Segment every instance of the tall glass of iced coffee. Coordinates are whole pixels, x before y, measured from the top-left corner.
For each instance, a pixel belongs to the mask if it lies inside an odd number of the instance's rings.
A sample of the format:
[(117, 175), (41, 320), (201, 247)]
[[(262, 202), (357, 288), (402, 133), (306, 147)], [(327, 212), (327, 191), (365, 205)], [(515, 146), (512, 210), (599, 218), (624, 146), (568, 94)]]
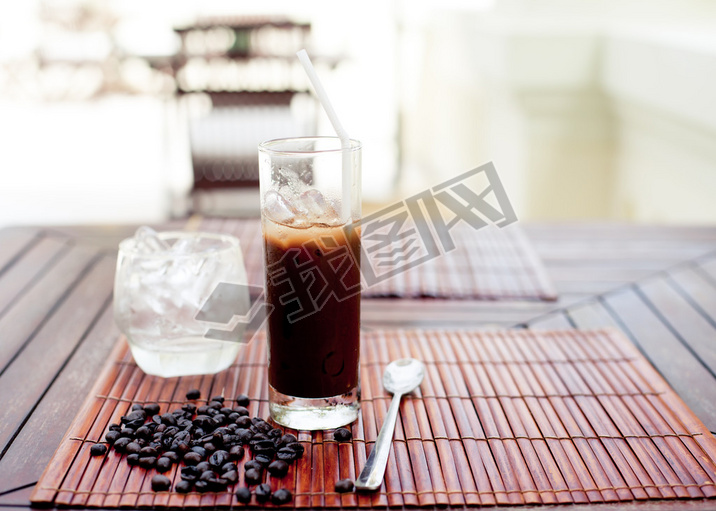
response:
[(259, 145), (261, 211), (266, 269), (266, 300), (273, 309), (268, 315), (268, 333), (270, 413), (275, 421), (287, 427), (310, 430), (335, 428), (353, 422), (358, 415), (360, 328), (360, 234), (351, 224), (360, 218), (361, 144), (356, 140), (342, 141), (335, 137), (310, 137), (268, 141)]

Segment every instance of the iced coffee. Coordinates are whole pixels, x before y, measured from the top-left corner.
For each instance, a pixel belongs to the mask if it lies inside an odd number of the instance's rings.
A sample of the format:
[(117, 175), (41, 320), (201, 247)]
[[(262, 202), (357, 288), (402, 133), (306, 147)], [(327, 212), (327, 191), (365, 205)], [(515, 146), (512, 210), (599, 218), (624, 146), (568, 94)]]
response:
[[(271, 416), (280, 424), (298, 429), (329, 429), (350, 423), (357, 418), (358, 407), (360, 334), (360, 239), (358, 230), (350, 227), (359, 216), (360, 145), (350, 148), (350, 160), (341, 155), (341, 145), (337, 139), (323, 139), (292, 139), (265, 143), (260, 146), (262, 217), (266, 271), (266, 300), (273, 308), (268, 318), (269, 387)], [(345, 161), (351, 161), (351, 203), (343, 208), (346, 195), (342, 181), (348, 174), (341, 171)]]

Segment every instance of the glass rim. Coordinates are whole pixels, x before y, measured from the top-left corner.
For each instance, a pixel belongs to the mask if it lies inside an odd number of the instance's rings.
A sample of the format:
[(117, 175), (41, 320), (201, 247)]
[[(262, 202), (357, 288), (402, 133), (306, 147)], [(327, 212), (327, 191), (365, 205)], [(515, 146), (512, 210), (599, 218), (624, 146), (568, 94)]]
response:
[(169, 252), (143, 253), (138, 251), (135, 244), (136, 240), (134, 236), (123, 239), (118, 246), (118, 255), (122, 253), (133, 257), (150, 258), (163, 258), (170, 259), (191, 258), (205, 256), (211, 254), (219, 254), (237, 248), (241, 249), (240, 239), (231, 235), (222, 233), (175, 231), (158, 231), (157, 236), (162, 239), (199, 237), (216, 239), (228, 243), (220, 247), (208, 247), (199, 251), (186, 254), (176, 254)]
[[(293, 137), (272, 139), (260, 143), (258, 147), (259, 151), (274, 155), (291, 156), (302, 156), (316, 154), (340, 154), (344, 149), (340, 147), (329, 149), (310, 150), (282, 149), (276, 149), (271, 146), (295, 142), (321, 141), (332, 140), (340, 142), (340, 138), (336, 136), (310, 136), (306, 137)], [(349, 151), (354, 152), (362, 149), (362, 145), (360, 141), (350, 138), (350, 144)]]

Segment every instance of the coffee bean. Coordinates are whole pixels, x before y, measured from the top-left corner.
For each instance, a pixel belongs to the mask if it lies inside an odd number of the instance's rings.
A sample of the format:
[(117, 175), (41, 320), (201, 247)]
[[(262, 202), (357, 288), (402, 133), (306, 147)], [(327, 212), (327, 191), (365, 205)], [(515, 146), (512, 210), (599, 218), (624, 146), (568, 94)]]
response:
[(205, 458), (207, 454), (205, 448), (201, 446), (194, 446), (190, 448), (192, 449), (191, 450), (199, 455), (201, 459)]
[(199, 479), (200, 472), (195, 466), (186, 466), (181, 469), (180, 477), (184, 480), (186, 480), (192, 483)]
[(147, 417), (147, 413), (143, 409), (141, 405), (137, 405), (139, 408), (132, 411), (127, 415), (121, 418), (121, 422), (127, 424), (141, 420), (143, 424), (143, 422)]
[(274, 439), (279, 438), (283, 435), (283, 431), (281, 429), (275, 428), (270, 430), (269, 430), (267, 434), (269, 438)]
[(218, 427), (223, 426), (227, 424), (227, 417), (222, 413), (218, 413), (212, 417), (212, 421), (215, 426)]
[(242, 416), (237, 419), (236, 419), (235, 423), (239, 428), (248, 430), (251, 426), (252, 425), (250, 417), (246, 416)]
[(132, 411), (140, 409), (144, 409), (143, 408), (141, 404), (133, 404), (131, 408)]
[(203, 472), (202, 472), (200, 476), (199, 477), (199, 481), (208, 481), (216, 476), (215, 475), (212, 470), (208, 470)]
[(256, 417), (252, 419), (252, 423), (255, 428), (259, 431), (265, 434), (272, 429), (271, 425), (261, 418)]
[(123, 428), (120, 432), (120, 437), (123, 438), (129, 438), (131, 441), (136, 436), (135, 429), (131, 428)]
[(160, 457), (156, 462), (156, 470), (161, 473), (171, 470), (172, 462), (169, 458), (165, 457)]
[(107, 432), (105, 436), (105, 440), (111, 445), (113, 445), (120, 437), (120, 432), (117, 430), (111, 430)]
[(197, 481), (194, 485), (195, 490), (202, 493), (208, 491), (209, 491), (209, 486), (207, 482), (205, 481)]
[(90, 454), (93, 456), (100, 456), (104, 455), (107, 451), (107, 446), (101, 443), (97, 443), (93, 445), (92, 445), (90, 449)]
[(288, 463), (282, 460), (275, 460), (268, 465), (268, 471), (272, 476), (277, 477), (282, 477), (286, 475), (289, 467)]
[(201, 393), (199, 389), (190, 389), (186, 394), (186, 399), (191, 400), (196, 400), (200, 398), (201, 397)]
[(111, 431), (119, 431), (121, 430), (121, 426), (119, 424), (115, 423), (110, 423), (109, 427), (108, 425), (108, 430)]
[(144, 467), (142, 468), (148, 469), (152, 468), (156, 465), (157, 459), (156, 457), (152, 456), (147, 456), (143, 457), (139, 457), (139, 466)]
[(236, 461), (241, 459), (244, 457), (245, 453), (244, 447), (240, 445), (236, 445), (231, 447), (229, 451), (230, 459), (231, 459)]
[(333, 434), (334, 439), (338, 442), (347, 442), (352, 440), (352, 434), (350, 430), (346, 428), (339, 428), (334, 431), (334, 436)]
[(271, 500), (273, 504), (278, 505), (286, 504), (292, 500), (292, 495), (290, 491), (282, 488), (273, 493)]
[[(250, 443), (252, 447), (256, 444), (261, 441), (270, 440), (266, 434), (261, 432), (255, 431), (251, 440)], [(253, 425), (252, 428), (254, 427)]]
[(209, 461), (203, 461), (194, 466), (199, 473), (202, 473), (208, 471), (212, 469), (208, 462)]
[(229, 461), (229, 453), (224, 450), (218, 450), (212, 454), (209, 458), (209, 464), (214, 468), (218, 468), (222, 466)]
[(162, 436), (164, 438), (172, 438), (180, 432), (178, 427), (176, 426), (169, 426), (163, 431)]
[(275, 451), (275, 445), (273, 441), (268, 439), (264, 440), (256, 440), (256, 435), (250, 443), (252, 450), (257, 451), (262, 451), (266, 450)]
[(236, 397), (235, 401), (237, 405), (245, 407), (249, 405), (250, 401), (249, 397), (244, 394), (240, 394), (240, 395)]
[(335, 491), (341, 493), (349, 492), (353, 491), (354, 485), (353, 481), (350, 479), (343, 479), (335, 482)]
[(238, 470), (236, 463), (228, 462), (226, 463), (220, 467), (220, 471), (219, 469), (218, 472), (223, 473), (234, 470)]
[(171, 461), (171, 463), (178, 463), (179, 460), (179, 456), (177, 452), (173, 451), (169, 450), (171, 451), (166, 451), (163, 453), (163, 457), (165, 457)]
[[(141, 455), (148, 456), (154, 456), (154, 457), (158, 456), (158, 449), (152, 446), (148, 446), (141, 448), (139, 452)], [(127, 448), (128, 450), (130, 446), (128, 444)]]
[(135, 429), (143, 425), (145, 420), (147, 416), (145, 411), (141, 409), (130, 412), (128, 415), (121, 418), (121, 422), (126, 426)]
[(169, 413), (164, 413), (166, 414), (161, 415), (161, 419), (162, 423), (168, 426), (176, 426), (176, 418), (173, 414)]
[(113, 446), (116, 451), (120, 453), (124, 453), (128, 444), (131, 443), (131, 439), (127, 437), (121, 437), (114, 442)]
[(195, 440), (194, 441), (193, 445), (199, 445), (204, 443), (209, 442), (213, 439), (213, 433), (207, 433), (209, 434), (202, 435), (200, 438), (196, 439), (196, 435), (194, 435)]
[(263, 469), (263, 466), (255, 460), (249, 460), (244, 464), (244, 468), (247, 472), (250, 469), (256, 469), (260, 471)]
[(225, 399), (223, 395), (218, 395), (211, 398), (210, 401), (216, 401), (222, 403), (223, 403)]
[(239, 478), (237, 470), (229, 470), (231, 471), (227, 471), (222, 474), (221, 478), (225, 479), (228, 483), (232, 485), (237, 483)]
[(128, 465), (133, 466), (135, 466), (139, 464), (139, 454), (131, 454), (126, 457), (126, 461)]
[(250, 502), (251, 498), (251, 492), (249, 488), (245, 487), (241, 487), (236, 490), (235, 495), (238, 502), (246, 504)]
[(175, 484), (175, 488), (173, 489), (179, 493), (187, 493), (191, 491), (193, 486), (193, 483), (187, 480), (181, 480)]
[(138, 443), (134, 441), (131, 441), (125, 448), (125, 452), (129, 454), (138, 454), (143, 450), (142, 446)]
[(248, 417), (249, 415), (249, 411), (246, 407), (242, 406), (237, 406), (232, 409), (233, 413), (237, 413), (240, 416), (244, 416)]
[(248, 429), (241, 429), (237, 432), (237, 436), (240, 442), (244, 444), (249, 444), (253, 438), (254, 434)]
[(160, 410), (160, 405), (156, 403), (148, 403), (143, 406), (144, 411), (149, 415), (147, 416), (152, 416), (158, 414)]
[(169, 478), (163, 475), (158, 474), (151, 478), (151, 486), (154, 491), (164, 491), (169, 490), (171, 486), (171, 482)]
[(187, 414), (192, 415), (196, 412), (197, 408), (195, 404), (191, 403), (187, 403), (182, 406), (182, 410), (184, 410)]
[(171, 445), (169, 450), (173, 450), (177, 449), (180, 444), (189, 444), (191, 440), (191, 435), (189, 431), (179, 431), (172, 439)]
[(253, 485), (257, 484), (261, 481), (262, 475), (259, 470), (255, 468), (250, 468), (252, 469), (247, 470), (244, 477), (246, 484)]
[(225, 490), (228, 483), (226, 479), (219, 477), (214, 477), (206, 481), (209, 485), (208, 487), (210, 491), (220, 492)]
[(136, 429), (135, 436), (139, 438), (146, 439), (150, 438), (152, 435), (152, 431), (148, 426), (144, 425)]
[(271, 463), (272, 457), (269, 456), (265, 454), (257, 454), (254, 456), (254, 460), (259, 463), (262, 467), (266, 467)]
[(281, 437), (280, 442), (280, 444), (284, 446), (288, 444), (294, 443), (297, 442), (297, 438), (292, 434), (285, 434)]
[(258, 485), (255, 490), (255, 494), (258, 502), (264, 502), (268, 501), (272, 493), (270, 485), (266, 483)]
[(298, 454), (298, 457), (301, 457), (303, 454), (305, 449), (303, 445), (299, 442), (292, 442), (294, 443), (286, 444), (285, 448), (292, 450)]
[(276, 457), (280, 460), (287, 461), (292, 461), (296, 460), (299, 456), (297, 452), (287, 447), (283, 447), (276, 453)]
[(209, 409), (214, 409), (217, 413), (222, 407), (223, 409), (223, 402), (221, 401), (211, 400), (207, 405)]
[(217, 449), (216, 445), (212, 442), (207, 442), (202, 445), (207, 456), (209, 456), (217, 450)]
[(200, 461), (201, 463), (202, 458), (199, 454), (193, 451), (189, 451), (184, 455), (183, 459), (186, 465), (197, 465)]
[[(206, 430), (210, 429), (212, 425), (212, 421), (210, 416), (203, 414), (199, 414), (192, 421), (194, 427)], [(198, 409), (197, 412), (198, 413)]]

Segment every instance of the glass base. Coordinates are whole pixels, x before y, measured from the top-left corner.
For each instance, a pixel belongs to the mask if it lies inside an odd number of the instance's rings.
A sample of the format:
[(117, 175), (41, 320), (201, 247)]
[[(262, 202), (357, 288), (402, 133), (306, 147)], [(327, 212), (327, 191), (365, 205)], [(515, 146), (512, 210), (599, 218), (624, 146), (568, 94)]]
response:
[(318, 398), (302, 398), (286, 395), (277, 391), (269, 384), (269, 410), (271, 418), (280, 425), (299, 430), (324, 430), (337, 428), (349, 424), (357, 419), (359, 410), (359, 399), (357, 387), (347, 393), (332, 397)]

